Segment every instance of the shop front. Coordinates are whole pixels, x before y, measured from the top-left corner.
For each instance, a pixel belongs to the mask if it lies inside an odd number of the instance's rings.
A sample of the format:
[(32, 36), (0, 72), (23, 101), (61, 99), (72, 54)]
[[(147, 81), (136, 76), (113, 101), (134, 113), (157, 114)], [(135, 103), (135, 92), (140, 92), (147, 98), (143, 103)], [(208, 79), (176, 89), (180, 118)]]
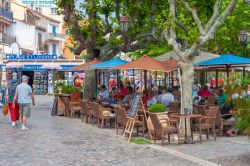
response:
[[(11, 73), (16, 72), (18, 75), (19, 82), (21, 82), (21, 76), (26, 74), (29, 78), (29, 82), (28, 83), (33, 89), (35, 94), (38, 95), (47, 95), (45, 94), (53, 95), (54, 93), (54, 82), (57, 78), (59, 74), (63, 76), (59, 78), (65, 80), (65, 84), (66, 83), (70, 82), (70, 76), (72, 76), (72, 71), (71, 73), (70, 69), (75, 66), (83, 63), (83, 60), (76, 60), (58, 59), (54, 56), (50, 55), (19, 55), (19, 56), (11, 54), (12, 55), (6, 55), (5, 59), (5, 64), (11, 63), (13, 62), (18, 63), (21, 65), (18, 67), (7, 67), (7, 81), (11, 81)], [(57, 69), (55, 69), (47, 67), (50, 63), (52, 65), (50, 66), (57, 64), (55, 65), (61, 66)]]

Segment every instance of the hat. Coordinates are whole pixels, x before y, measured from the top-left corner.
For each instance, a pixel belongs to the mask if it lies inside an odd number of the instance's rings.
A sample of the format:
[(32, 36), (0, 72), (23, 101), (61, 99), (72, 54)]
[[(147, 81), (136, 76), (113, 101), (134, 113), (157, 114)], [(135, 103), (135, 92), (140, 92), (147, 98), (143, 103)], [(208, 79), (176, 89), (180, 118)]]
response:
[(14, 72), (13, 71), (12, 76), (17, 76), (17, 74), (18, 73)]
[(28, 80), (30, 78), (28, 76), (24, 75), (22, 76), (22, 80)]
[(112, 78), (114, 78), (114, 75), (109, 76)]

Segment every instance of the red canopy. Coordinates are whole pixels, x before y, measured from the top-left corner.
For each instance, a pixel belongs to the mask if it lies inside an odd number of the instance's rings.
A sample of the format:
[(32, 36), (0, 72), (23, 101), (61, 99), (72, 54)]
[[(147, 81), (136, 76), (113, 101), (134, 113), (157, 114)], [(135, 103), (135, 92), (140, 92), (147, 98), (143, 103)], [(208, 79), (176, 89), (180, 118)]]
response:
[(171, 58), (165, 61), (163, 61), (164, 64), (172, 70), (176, 70), (178, 67), (178, 61), (175, 59), (171, 57)]
[(136, 60), (135, 60), (123, 65), (117, 66), (116, 69), (124, 69), (122, 70), (130, 69), (147, 70), (156, 71), (160, 71), (167, 72), (171, 70), (164, 62), (161, 62), (152, 58), (146, 55), (144, 55), (144, 56)]

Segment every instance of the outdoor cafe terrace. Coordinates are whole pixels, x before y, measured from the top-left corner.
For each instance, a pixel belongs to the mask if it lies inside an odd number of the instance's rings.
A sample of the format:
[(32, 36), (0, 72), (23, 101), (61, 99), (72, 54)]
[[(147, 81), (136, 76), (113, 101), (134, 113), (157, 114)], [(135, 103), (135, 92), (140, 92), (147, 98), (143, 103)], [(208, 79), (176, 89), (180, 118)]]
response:
[[(250, 106), (249, 95), (250, 89), (241, 89), (245, 94), (238, 93), (238, 98), (246, 103), (245, 108), (232, 106), (228, 107), (224, 107), (227, 96), (235, 94), (224, 89), (218, 87), (218, 73), (216, 79), (211, 80), (209, 84), (204, 84), (202, 88), (199, 84), (194, 84), (192, 97), (193, 99), (193, 110), (182, 108), (181, 100), (182, 96), (181, 91), (178, 86), (173, 85), (173, 72), (181, 73), (178, 66), (178, 60), (171, 58), (166, 61), (159, 61), (151, 58), (146, 55), (138, 59), (130, 62), (117, 58), (102, 62), (96, 60), (71, 68), (75, 71), (83, 71), (87, 72), (91, 70), (96, 72), (97, 80), (97, 96), (92, 96), (88, 99), (82, 99), (80, 94), (59, 94), (55, 98), (54, 106), (52, 112), (53, 115), (60, 115), (72, 118), (81, 118), (84, 123), (91, 124), (100, 128), (114, 128), (117, 134), (121, 134), (130, 141), (131, 137), (144, 137), (155, 143), (160, 139), (164, 145), (166, 137), (169, 143), (193, 143), (208, 140), (211, 134), (214, 140), (219, 136), (233, 136), (240, 132), (235, 125), (235, 114), (243, 110), (249, 113)], [(218, 66), (226, 68), (227, 76), (229, 80), (229, 68), (235, 65), (239, 68), (239, 65), (244, 68), (250, 63), (249, 59), (241, 59), (235, 56), (226, 54), (213, 60), (197, 63), (196, 66)], [(156, 70), (155, 74), (163, 75), (165, 78), (165, 86), (148, 86), (148, 73), (151, 73)], [(126, 70), (132, 70), (133, 78), (132, 77), (133, 85), (121, 76)], [(105, 83), (105, 78), (108, 83), (106, 86), (100, 83)]]

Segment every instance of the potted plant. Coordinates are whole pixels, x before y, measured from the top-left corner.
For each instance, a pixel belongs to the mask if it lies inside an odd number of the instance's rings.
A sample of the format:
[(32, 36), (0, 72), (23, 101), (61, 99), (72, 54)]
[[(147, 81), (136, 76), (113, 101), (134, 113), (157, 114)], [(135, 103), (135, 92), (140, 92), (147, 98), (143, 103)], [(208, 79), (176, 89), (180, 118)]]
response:
[(157, 104), (152, 104), (149, 108), (149, 112), (152, 113), (160, 114), (165, 113), (166, 115), (166, 108), (163, 104), (155, 103)]
[[(157, 118), (161, 124), (167, 125), (169, 123), (165, 123), (167, 122), (169, 118), (167, 114), (165, 105), (157, 103), (158, 104), (154, 104), (149, 107), (149, 114), (148, 123), (149, 129), (153, 135), (153, 136), (157, 138), (161, 138), (161, 133), (157, 132), (154, 131), (158, 131), (154, 129), (154, 125), (157, 126), (157, 124), (155, 124), (153, 125), (151, 118), (155, 117), (156, 114)], [(155, 136), (154, 133), (157, 134)]]

